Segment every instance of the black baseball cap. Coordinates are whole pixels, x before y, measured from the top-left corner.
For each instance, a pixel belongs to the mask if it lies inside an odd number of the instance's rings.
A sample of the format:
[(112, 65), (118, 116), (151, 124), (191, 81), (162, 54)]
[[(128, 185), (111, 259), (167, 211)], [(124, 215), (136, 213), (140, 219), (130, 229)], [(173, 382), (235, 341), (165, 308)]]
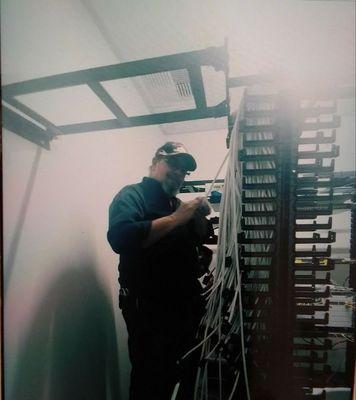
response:
[(178, 142), (167, 142), (156, 151), (155, 157), (172, 157), (179, 158), (184, 164), (184, 165), (188, 171), (192, 171), (196, 170), (197, 166), (196, 162), (193, 156), (191, 155), (183, 144)]

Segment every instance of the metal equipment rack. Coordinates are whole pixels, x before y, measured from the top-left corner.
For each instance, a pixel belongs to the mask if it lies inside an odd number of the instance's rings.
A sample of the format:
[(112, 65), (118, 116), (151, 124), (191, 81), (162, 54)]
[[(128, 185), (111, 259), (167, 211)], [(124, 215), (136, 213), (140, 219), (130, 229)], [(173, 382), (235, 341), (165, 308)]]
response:
[[(331, 230), (333, 206), (343, 202), (332, 190), (337, 184), (334, 174), (334, 159), (339, 155), (339, 148), (334, 144), (336, 128), (340, 125), (340, 119), (336, 114), (336, 100), (297, 98), (284, 91), (260, 94), (255, 94), (247, 92), (244, 98), (244, 117), (240, 124), (242, 148), (240, 152), (243, 174), (243, 218), (240, 236), (244, 291), (244, 317), (250, 367), (250, 379), (253, 399), (325, 399), (325, 393), (313, 396), (313, 387), (342, 386), (353, 387), (352, 374), (336, 373), (328, 364), (328, 351), (332, 349), (333, 343), (330, 334), (340, 331), (353, 333), (354, 328), (330, 328), (329, 323), (330, 272), (334, 267), (334, 262), (331, 258), (331, 243), (335, 242), (336, 234)], [(329, 148), (325, 151), (319, 150), (323, 146)]]

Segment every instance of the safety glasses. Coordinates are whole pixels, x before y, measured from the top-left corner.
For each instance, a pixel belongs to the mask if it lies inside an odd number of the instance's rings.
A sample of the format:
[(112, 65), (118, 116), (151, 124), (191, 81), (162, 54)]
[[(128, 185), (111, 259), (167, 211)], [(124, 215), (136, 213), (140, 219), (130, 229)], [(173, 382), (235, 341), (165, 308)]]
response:
[(185, 175), (190, 175), (190, 172), (183, 166), (181, 161), (176, 157), (165, 157), (163, 158), (167, 165), (173, 170), (178, 171)]

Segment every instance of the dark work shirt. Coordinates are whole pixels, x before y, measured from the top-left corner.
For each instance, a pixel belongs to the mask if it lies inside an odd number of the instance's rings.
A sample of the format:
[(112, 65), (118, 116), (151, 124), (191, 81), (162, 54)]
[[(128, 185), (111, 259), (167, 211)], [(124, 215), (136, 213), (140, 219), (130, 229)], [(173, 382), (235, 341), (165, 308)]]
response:
[(201, 244), (201, 239), (194, 231), (194, 225), (192, 221), (185, 225), (176, 228), (151, 246), (143, 249), (143, 242), (149, 234), (152, 220), (172, 214), (179, 204), (179, 200), (175, 198), (169, 198), (163, 190), (160, 182), (152, 178), (144, 177), (142, 182), (124, 187), (115, 197), (109, 208), (109, 227), (107, 236), (112, 249), (120, 255), (119, 271), (120, 275), (119, 280), (121, 287), (127, 287), (132, 292), (142, 295), (160, 298), (170, 298), (195, 295), (200, 292), (201, 288), (197, 278), (198, 263), (196, 249), (196, 245)]

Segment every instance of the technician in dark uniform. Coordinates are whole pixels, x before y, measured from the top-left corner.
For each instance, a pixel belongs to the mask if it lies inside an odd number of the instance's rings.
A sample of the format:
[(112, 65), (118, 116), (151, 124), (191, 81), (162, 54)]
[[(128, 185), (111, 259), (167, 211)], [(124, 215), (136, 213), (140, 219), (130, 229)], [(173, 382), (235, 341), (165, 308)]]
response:
[(186, 203), (179, 201), (176, 197), (187, 173), (196, 169), (196, 162), (181, 143), (169, 142), (158, 149), (152, 161), (149, 177), (144, 177), (142, 182), (124, 187), (116, 196), (110, 206), (108, 240), (113, 250), (120, 255), (119, 273), (120, 293), (120, 306), (127, 326), (129, 337), (128, 343), (130, 359), (132, 365), (130, 391), (130, 400), (170, 400), (176, 382), (181, 379), (178, 399), (192, 400), (192, 384), (195, 374), (178, 365), (177, 361), (194, 343), (194, 339), (204, 306), (201, 295), (202, 288), (197, 278), (201, 275), (197, 252), (197, 248), (211, 232), (205, 216), (210, 213), (210, 208), (205, 199), (199, 197)]

